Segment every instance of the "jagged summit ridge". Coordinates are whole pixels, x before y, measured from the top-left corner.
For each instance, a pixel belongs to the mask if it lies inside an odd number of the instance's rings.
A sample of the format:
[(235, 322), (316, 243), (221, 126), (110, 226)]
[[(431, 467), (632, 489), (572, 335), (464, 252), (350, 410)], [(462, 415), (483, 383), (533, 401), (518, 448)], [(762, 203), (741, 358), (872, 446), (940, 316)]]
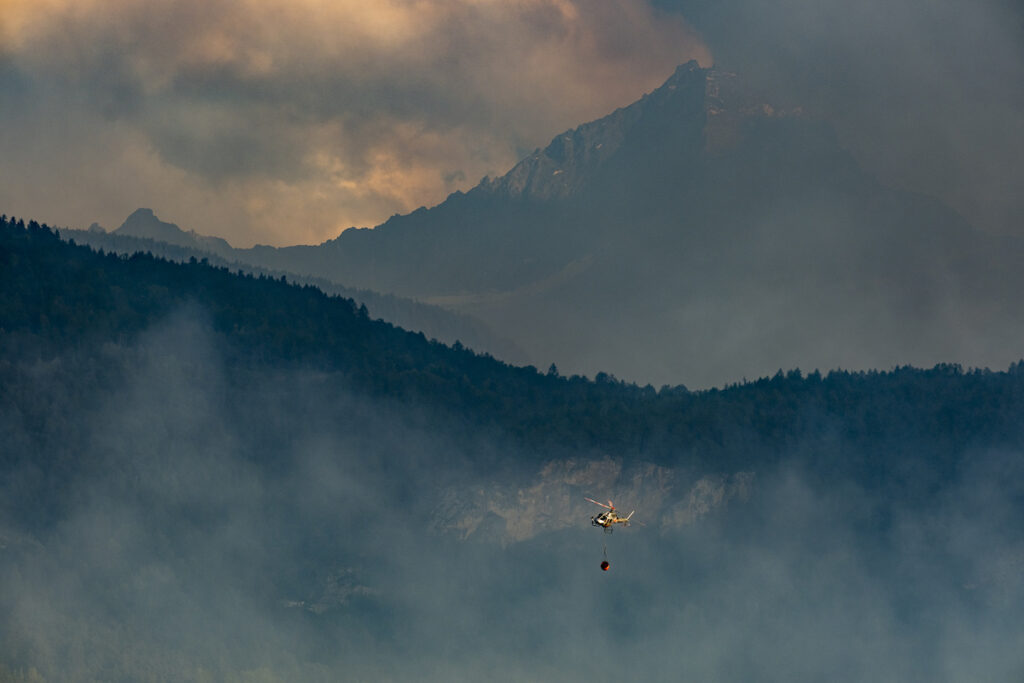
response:
[(185, 238), (186, 233), (175, 224), (160, 220), (150, 208), (138, 208), (126, 218), (122, 225), (114, 232), (118, 234), (175, 243)]
[(502, 177), (483, 179), (476, 189), (504, 196), (547, 200), (575, 196), (613, 160), (622, 158), (621, 152), (627, 147), (663, 148), (669, 154), (682, 150), (714, 152), (737, 143), (743, 121), (752, 117), (775, 117), (801, 115), (800, 109), (784, 111), (769, 104), (749, 90), (746, 84), (734, 73), (715, 68), (702, 68), (695, 60), (679, 65), (663, 84), (638, 100), (603, 117), (558, 135), (543, 149), (537, 149)]
[(153, 240), (175, 245), (201, 249), (220, 254), (231, 254), (231, 247), (228, 242), (220, 238), (201, 235), (191, 230), (185, 231), (175, 224), (160, 220), (150, 208), (139, 208), (133, 212), (115, 232), (115, 234)]
[(527, 196), (534, 199), (551, 199), (570, 196), (578, 192), (595, 173), (617, 155), (639, 127), (653, 117), (673, 113), (692, 124), (703, 125), (704, 99), (708, 69), (702, 69), (695, 60), (677, 67), (673, 74), (658, 88), (635, 102), (608, 115), (558, 135), (543, 149), (537, 149), (505, 175), (498, 178), (486, 178), (478, 185), (479, 189), (512, 197)]

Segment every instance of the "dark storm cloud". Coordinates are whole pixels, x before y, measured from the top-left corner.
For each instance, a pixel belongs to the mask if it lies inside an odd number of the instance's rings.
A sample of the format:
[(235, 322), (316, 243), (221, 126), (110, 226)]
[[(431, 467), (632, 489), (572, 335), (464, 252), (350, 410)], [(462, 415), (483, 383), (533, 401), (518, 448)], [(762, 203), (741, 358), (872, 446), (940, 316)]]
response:
[[(695, 56), (710, 61), (705, 47), (680, 19), (657, 14), (642, 0), (606, 0), (584, 4), (571, 0), (384, 2), (177, 1), (155, 5), (137, 0), (74, 3), (55, 0), (47, 3), (9, 2), (3, 25), (5, 71), (25, 85), (18, 105), (29, 121), (5, 120), (11, 136), (5, 146), (19, 162), (20, 174), (4, 184), (10, 194), (8, 210), (60, 224), (87, 225), (95, 219), (112, 229), (137, 205), (151, 206), (184, 227), (221, 235), (241, 245), (261, 240), (282, 243), (320, 241), (351, 225), (373, 225), (396, 213), (441, 201), (448, 192), (473, 186), (484, 174), (504, 173), (517, 159), (517, 151), (542, 145), (557, 132), (631, 101), (661, 81), (674, 65)], [(75, 157), (95, 159), (103, 177), (76, 162)]]

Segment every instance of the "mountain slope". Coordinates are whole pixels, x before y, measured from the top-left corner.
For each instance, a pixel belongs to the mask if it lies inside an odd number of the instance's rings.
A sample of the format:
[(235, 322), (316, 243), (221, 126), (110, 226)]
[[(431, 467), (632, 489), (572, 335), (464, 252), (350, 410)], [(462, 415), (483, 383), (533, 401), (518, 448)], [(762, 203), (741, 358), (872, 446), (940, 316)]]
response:
[[(316, 287), (326, 293), (352, 299), (359, 305), (366, 306), (371, 317), (381, 319), (407, 330), (418, 332), (447, 344), (458, 342), (475, 350), (492, 354), (510, 362), (526, 363), (525, 353), (506, 339), (498, 336), (478, 319), (436, 306), (392, 295), (383, 295), (371, 290), (349, 288), (326, 279), (242, 263), (235, 256), (235, 250), (223, 241), (183, 231), (173, 224), (161, 222), (147, 209), (138, 209), (117, 232), (108, 233), (100, 229), (85, 230), (61, 229), (62, 238), (102, 250), (129, 256), (142, 253), (180, 262), (199, 260), (214, 266), (277, 279), (284, 277), (288, 281)], [(148, 222), (172, 228), (160, 230), (145, 229), (134, 219), (140, 215), (147, 217)], [(223, 248), (209, 249), (219, 243), (223, 242)]]
[(175, 224), (162, 221), (156, 217), (153, 211), (147, 208), (140, 208), (134, 212), (114, 231), (115, 235), (145, 239), (149, 239), (159, 242), (211, 252), (222, 256), (230, 254), (232, 249), (228, 242), (220, 238), (201, 235), (193, 231), (184, 231)]
[[(596, 382), (519, 368), (368, 319), (351, 301), (275, 279), (242, 275), (204, 264), (96, 252), (61, 240), (44, 226), (0, 218), (0, 628), (0, 679), (17, 681), (166, 680), (336, 681), (341, 680), (676, 680), (885, 680), (894, 670), (915, 681), (1019, 679), (1024, 553), (1021, 507), (1024, 469), (1024, 363), (1003, 372), (965, 371), (955, 366), (864, 373), (788, 374), (708, 392), (634, 387), (600, 375)], [(596, 510), (584, 495), (635, 508), (637, 525), (608, 536), (587, 521)], [(873, 657), (850, 658), (866, 633)]]
[(1015, 265), (1024, 254), (1020, 241), (980, 234), (937, 200), (885, 187), (862, 170), (838, 142), (829, 126), (797, 110), (778, 110), (747, 89), (738, 76), (690, 63), (679, 67), (662, 87), (604, 118), (560, 135), (498, 179), (485, 179), (468, 193), (455, 193), (439, 206), (392, 218), (375, 229), (352, 229), (317, 247), (257, 248), (238, 253), (238, 258), (432, 302), (477, 316), (524, 349), (535, 364), (590, 374), (602, 370), (632, 380), (705, 386), (770, 374), (778, 368), (889, 367), (903, 363), (959, 362), (981, 366), (1003, 366), (1019, 355), (1024, 325), (1016, 292), (1024, 283)]
[[(903, 367), (891, 373), (834, 373), (803, 376), (798, 370), (721, 390), (691, 392), (682, 387), (639, 387), (600, 374), (596, 381), (511, 365), (460, 347), (449, 347), (369, 317), (351, 300), (276, 279), (236, 273), (200, 262), (176, 263), (140, 253), (129, 256), (103, 254), (59, 240), (45, 225), (4, 220), (0, 220), (0, 328), (9, 353), (25, 353), (36, 359), (113, 342), (127, 343), (167, 318), (189, 309), (218, 338), (225, 361), (235, 368), (307, 368), (338, 374), (353, 391), (394, 399), (432, 414), (454, 414), (461, 420), (503, 429), (549, 448), (561, 443), (568, 449), (608, 448), (665, 463), (678, 463), (682, 457), (745, 466), (758, 462), (758, 456), (728, 441), (727, 435), (746, 432), (756, 423), (763, 432), (767, 452), (785, 445), (775, 437), (798, 429), (807, 414), (829, 424), (838, 419), (846, 436), (871, 442), (914, 431), (924, 436), (955, 439), (954, 449), (963, 449), (980, 439), (1016, 448), (1024, 425), (1015, 407), (1023, 398), (1019, 363), (1007, 373), (969, 372), (947, 364), (926, 372)], [(876, 400), (893, 407), (879, 412)]]

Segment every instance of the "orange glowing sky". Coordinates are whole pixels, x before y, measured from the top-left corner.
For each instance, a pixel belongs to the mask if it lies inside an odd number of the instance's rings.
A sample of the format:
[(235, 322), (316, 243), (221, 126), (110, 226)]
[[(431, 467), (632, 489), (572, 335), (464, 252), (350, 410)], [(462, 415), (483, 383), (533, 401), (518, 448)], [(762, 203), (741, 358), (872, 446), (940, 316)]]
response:
[(483, 176), (505, 173), (521, 156), (566, 129), (627, 104), (660, 84), (678, 64), (694, 57), (707, 66), (712, 58), (700, 38), (677, 16), (658, 13), (643, 0), (176, 0), (0, 0), (1, 143), (6, 159), (0, 167), (0, 203), (4, 212), (67, 227), (87, 227), (93, 220), (112, 230), (136, 207), (151, 207), (161, 218), (197, 232), (224, 237), (234, 245), (315, 243), (335, 237), (344, 227), (377, 225), (391, 215), (438, 203), (452, 191), (472, 188)]

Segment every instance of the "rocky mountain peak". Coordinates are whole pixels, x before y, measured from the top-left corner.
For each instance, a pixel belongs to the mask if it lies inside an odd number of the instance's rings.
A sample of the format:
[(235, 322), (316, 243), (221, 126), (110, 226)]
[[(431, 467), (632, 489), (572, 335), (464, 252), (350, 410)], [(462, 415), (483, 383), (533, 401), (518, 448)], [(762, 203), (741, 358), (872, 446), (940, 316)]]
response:
[(604, 117), (557, 135), (544, 149), (537, 149), (501, 178), (484, 178), (477, 189), (513, 197), (526, 197), (543, 200), (572, 196), (581, 190), (596, 173), (611, 160), (632, 140), (665, 134), (672, 137), (666, 128), (702, 128), (704, 121), (704, 103), (709, 70), (701, 68), (695, 60), (677, 67), (672, 75), (659, 87), (639, 100)]
[(186, 237), (186, 233), (175, 224), (162, 221), (155, 215), (152, 209), (146, 208), (139, 208), (130, 215), (114, 233), (136, 237), (146, 238), (178, 244)]
[(621, 152), (628, 147), (635, 153), (642, 149), (654, 149), (672, 155), (714, 153), (735, 145), (742, 136), (743, 123), (752, 118), (768, 117), (775, 118), (801, 115), (801, 110), (783, 110), (770, 104), (734, 73), (715, 68), (703, 68), (694, 60), (678, 66), (663, 84), (637, 101), (606, 116), (557, 135), (545, 148), (536, 150), (502, 177), (484, 179), (476, 189), (505, 196), (547, 200), (577, 195), (613, 159), (623, 160)]
[(231, 247), (226, 241), (220, 238), (201, 235), (191, 230), (185, 231), (175, 224), (160, 220), (150, 208), (139, 208), (130, 215), (114, 233), (120, 235), (152, 240), (180, 246), (202, 249), (223, 255), (230, 253)]

